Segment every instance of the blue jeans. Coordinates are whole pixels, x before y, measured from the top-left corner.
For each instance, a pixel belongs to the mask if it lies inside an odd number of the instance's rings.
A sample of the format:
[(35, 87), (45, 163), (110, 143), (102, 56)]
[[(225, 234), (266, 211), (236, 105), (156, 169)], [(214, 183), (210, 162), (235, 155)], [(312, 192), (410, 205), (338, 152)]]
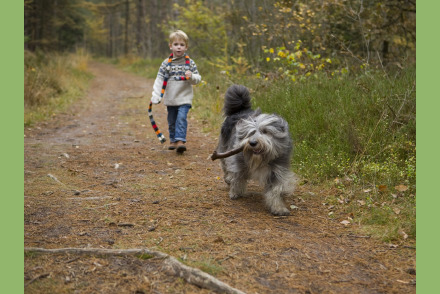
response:
[(169, 130), (170, 142), (175, 142), (179, 141), (186, 142), (187, 126), (187, 115), (191, 107), (190, 103), (178, 106), (167, 106), (168, 115), (167, 120), (168, 120)]

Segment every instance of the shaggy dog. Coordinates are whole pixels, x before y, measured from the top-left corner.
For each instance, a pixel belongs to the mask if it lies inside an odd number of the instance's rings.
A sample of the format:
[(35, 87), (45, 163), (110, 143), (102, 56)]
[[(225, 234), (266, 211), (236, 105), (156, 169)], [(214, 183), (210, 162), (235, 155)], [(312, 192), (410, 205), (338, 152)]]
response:
[(223, 111), (226, 118), (222, 125), (219, 143), (211, 159), (221, 158), (221, 164), (224, 174), (224, 180), (230, 187), (229, 195), (231, 199), (237, 199), (245, 194), (248, 180), (254, 179), (264, 186), (264, 200), (272, 215), (289, 215), (290, 213), (283, 202), (282, 196), (294, 192), (295, 177), (290, 168), (290, 159), (293, 146), (287, 122), (278, 115), (261, 113), (261, 109), (251, 110), (251, 99), (249, 91), (245, 86), (232, 85), (225, 94)]

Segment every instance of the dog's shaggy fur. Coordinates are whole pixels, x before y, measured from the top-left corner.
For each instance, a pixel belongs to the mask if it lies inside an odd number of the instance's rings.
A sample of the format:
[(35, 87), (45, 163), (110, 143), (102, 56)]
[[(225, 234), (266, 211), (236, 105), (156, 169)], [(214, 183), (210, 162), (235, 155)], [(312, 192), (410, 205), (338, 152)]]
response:
[(293, 146), (287, 122), (279, 116), (274, 114), (263, 114), (260, 109), (252, 110), (250, 93), (245, 86), (233, 85), (226, 91), (223, 111), (226, 117), (222, 127), (218, 145), (216, 151), (222, 153), (232, 149), (243, 147), (243, 152), (220, 160), (224, 175), (224, 180), (230, 187), (229, 195), (231, 199), (236, 199), (246, 194), (247, 181), (251, 179), (257, 180), (264, 188), (264, 196), (265, 202), (271, 213), (275, 215), (288, 215), (289, 211), (283, 202), (282, 196), (294, 192), (295, 177), (290, 168), (290, 159)]

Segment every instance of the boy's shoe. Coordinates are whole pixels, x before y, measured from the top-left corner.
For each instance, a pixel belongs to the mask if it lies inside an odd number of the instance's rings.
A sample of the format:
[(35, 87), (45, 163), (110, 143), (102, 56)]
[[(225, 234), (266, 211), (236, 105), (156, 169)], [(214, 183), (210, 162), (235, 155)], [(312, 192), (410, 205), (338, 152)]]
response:
[(175, 150), (177, 147), (177, 142), (171, 142), (168, 148), (168, 150)]
[(184, 142), (180, 141), (177, 142), (177, 146), (176, 150), (178, 153), (182, 153), (187, 150), (187, 149)]

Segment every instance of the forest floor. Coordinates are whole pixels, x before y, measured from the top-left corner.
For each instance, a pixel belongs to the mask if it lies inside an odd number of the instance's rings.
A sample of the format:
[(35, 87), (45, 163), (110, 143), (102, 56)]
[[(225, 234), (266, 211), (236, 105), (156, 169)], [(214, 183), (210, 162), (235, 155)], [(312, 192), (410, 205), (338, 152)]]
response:
[[(328, 218), (328, 210), (322, 203), (324, 194), (332, 191), (306, 184), (298, 187), (293, 195), (285, 198), (286, 206), (293, 207), (290, 217), (273, 217), (264, 206), (260, 187), (251, 182), (247, 196), (236, 200), (229, 200), (227, 186), (223, 180), (219, 162), (207, 159), (216, 146), (217, 134), (201, 132), (202, 124), (194, 115), (194, 109), (189, 112), (188, 150), (181, 156), (167, 149), (168, 143), (161, 145), (151, 127), (147, 113), (148, 102), (153, 82), (117, 69), (110, 65), (91, 63), (90, 68), (95, 77), (86, 96), (64, 113), (50, 120), (25, 129), (24, 162), (24, 246), (44, 248), (108, 248), (114, 249), (147, 248), (169, 254), (188, 266), (201, 269), (227, 284), (246, 293), (415, 293), (416, 252), (412, 246), (394, 246), (359, 234), (354, 225), (343, 225), (338, 218)], [(113, 256), (62, 254), (26, 253), (24, 268), (25, 293), (213, 293), (164, 272), (159, 259), (130, 256)], [(163, 133), (167, 136), (166, 108), (162, 105), (153, 107), (155, 118)]]

